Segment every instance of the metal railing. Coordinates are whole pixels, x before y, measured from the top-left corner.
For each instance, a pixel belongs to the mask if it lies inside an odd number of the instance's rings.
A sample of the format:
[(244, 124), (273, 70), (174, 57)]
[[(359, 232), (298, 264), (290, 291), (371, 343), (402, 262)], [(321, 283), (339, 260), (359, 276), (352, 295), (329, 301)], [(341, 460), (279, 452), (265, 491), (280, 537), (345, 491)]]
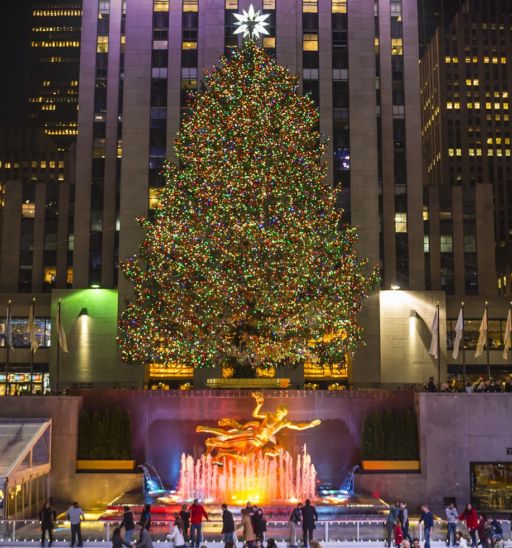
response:
[[(321, 542), (382, 542), (385, 538), (385, 522), (381, 519), (360, 519), (356, 520), (344, 520), (318, 521), (314, 537)], [(0, 520), (0, 545), (9, 545), (13, 543), (21, 543), (40, 542), (41, 533), (39, 521), (35, 520)], [(82, 535), (85, 542), (109, 542), (114, 528), (120, 525), (118, 521), (85, 520), (82, 524)], [(267, 538), (273, 538), (280, 543), (289, 539), (289, 525), (287, 521), (268, 521), (267, 526)], [(173, 521), (152, 521), (151, 534), (154, 542), (164, 542), (173, 525)], [(222, 523), (218, 521), (203, 522), (203, 541), (208, 542), (220, 542)], [(56, 542), (70, 542), (70, 532), (69, 521), (58, 521), (54, 530), (54, 538)], [(435, 523), (431, 536), (432, 541), (445, 541), (447, 533), (446, 523), (440, 520)], [(410, 535), (423, 541), (423, 526), (415, 520), (410, 521)], [(507, 520), (500, 521), (504, 532), (503, 538), (507, 541), (511, 540), (511, 522)], [(465, 532), (465, 528), (461, 523), (459, 529)]]

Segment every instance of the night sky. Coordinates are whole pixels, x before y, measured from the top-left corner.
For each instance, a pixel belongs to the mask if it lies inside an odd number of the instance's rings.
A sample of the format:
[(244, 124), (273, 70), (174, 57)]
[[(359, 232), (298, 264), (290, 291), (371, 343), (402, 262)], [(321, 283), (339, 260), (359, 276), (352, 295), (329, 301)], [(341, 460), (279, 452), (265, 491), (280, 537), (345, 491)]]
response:
[(7, 1), (0, 1), (0, 99), (0, 127), (19, 126), (25, 122), (28, 100), (30, 37), (30, 19), (32, 0), (25, 0)]

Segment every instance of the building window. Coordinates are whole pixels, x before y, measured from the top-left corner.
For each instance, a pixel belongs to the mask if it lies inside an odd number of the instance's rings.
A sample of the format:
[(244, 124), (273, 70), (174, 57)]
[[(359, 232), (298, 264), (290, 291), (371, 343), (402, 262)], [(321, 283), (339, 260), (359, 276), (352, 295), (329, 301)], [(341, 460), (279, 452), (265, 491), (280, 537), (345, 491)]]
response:
[(429, 248), (429, 235), (424, 235), (423, 241), (423, 245), (424, 253), (429, 253), (430, 249)]
[(464, 237), (464, 252), (467, 253), (476, 253), (476, 239), (474, 235), (467, 235), (465, 236)]
[(318, 11), (318, 1), (316, 0), (303, 0), (303, 13), (317, 13)]
[(154, 0), (153, 11), (156, 12), (168, 12), (169, 10), (169, 4), (168, 0)]
[(35, 203), (27, 201), (27, 202), (23, 203), (22, 206), (22, 217), (27, 218), (35, 218)]
[[(12, 318), (12, 339), (13, 347), (18, 348), (30, 348), (30, 338), (28, 318)], [(36, 318), (34, 322), (35, 324), (35, 335), (38, 346), (47, 348), (50, 347), (51, 322), (49, 318)], [(0, 347), (5, 347), (5, 330), (6, 320), (5, 317), (0, 318)]]
[(347, 0), (332, 0), (332, 13), (347, 13)]
[(398, 233), (406, 233), (407, 231), (407, 213), (395, 213), (395, 232)]
[(183, 3), (183, 12), (198, 12), (198, 0), (184, 0)]
[(304, 34), (303, 39), (303, 50), (306, 51), (318, 51), (318, 34)]
[(392, 38), (392, 55), (403, 55), (403, 42), (402, 38)]
[(238, 0), (225, 0), (225, 9), (228, 10), (238, 10)]
[(453, 249), (453, 240), (451, 235), (441, 235), (440, 238), (440, 249), (441, 253), (452, 253)]
[(52, 266), (45, 266), (43, 272), (43, 283), (46, 284), (50, 285), (54, 285), (56, 277), (56, 267)]
[(276, 8), (276, 0), (263, 0), (263, 9), (266, 10), (275, 10)]

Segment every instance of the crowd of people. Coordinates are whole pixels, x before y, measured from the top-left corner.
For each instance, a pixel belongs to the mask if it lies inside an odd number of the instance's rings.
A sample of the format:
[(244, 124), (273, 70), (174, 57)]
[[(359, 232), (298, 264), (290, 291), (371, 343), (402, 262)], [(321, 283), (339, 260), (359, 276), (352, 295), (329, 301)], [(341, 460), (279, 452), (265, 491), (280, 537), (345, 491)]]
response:
[(434, 380), (434, 377), (430, 377), (428, 382), (424, 385), (424, 389), (429, 392), (470, 393), (512, 393), (512, 376), (497, 379), (480, 377), (473, 381), (463, 382), (454, 377), (449, 377), (446, 382), (441, 384), (439, 388)]
[[(471, 504), (467, 504), (460, 514), (453, 502), (445, 508), (445, 515), (447, 526), (446, 546), (457, 546), (461, 548), (468, 548), (469, 541), (471, 548), (503, 548), (503, 530), (500, 523), (492, 517), (478, 512)], [(386, 543), (388, 548), (393, 544), (400, 548), (419, 548), (420, 542), (418, 538), (412, 538), (410, 534), (408, 506), (403, 502), (396, 501), (390, 508), (386, 521)], [(430, 548), (431, 533), (435, 525), (434, 515), (428, 506), (422, 505), (419, 522), (423, 523), (424, 533), (424, 548)], [(460, 522), (465, 524), (469, 538), (465, 536), (464, 532), (458, 528)]]

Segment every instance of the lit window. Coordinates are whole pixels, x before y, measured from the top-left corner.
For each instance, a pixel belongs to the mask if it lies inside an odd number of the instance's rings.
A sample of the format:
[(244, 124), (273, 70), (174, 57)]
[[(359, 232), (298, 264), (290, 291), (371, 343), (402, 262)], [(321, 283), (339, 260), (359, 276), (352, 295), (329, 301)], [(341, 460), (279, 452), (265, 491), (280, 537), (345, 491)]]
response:
[(461, 155), (462, 157), (462, 149), (458, 148), (456, 150), (456, 156), (460, 157)]
[(451, 157), (455, 156), (455, 149), (451, 148), (449, 148), (448, 151), (448, 155)]
[(469, 156), (475, 156), (475, 150), (472, 148), (470, 148), (469, 151)]
[(453, 103), (451, 102), (447, 102), (447, 106), (446, 104), (447, 109), (453, 109)]
[(238, 8), (238, 0), (225, 0), (225, 9), (228, 10), (237, 10)]
[(303, 50), (306, 51), (318, 51), (318, 34), (304, 34), (303, 39)]
[(451, 235), (441, 235), (440, 238), (440, 251), (443, 253), (451, 253), (453, 250), (453, 240)]
[(150, 188), (149, 191), (149, 209), (156, 209), (160, 208), (160, 197), (161, 189), (157, 188)]
[(406, 233), (407, 231), (407, 213), (402, 212), (400, 213), (395, 213), (395, 232), (398, 233)]
[(318, 11), (318, 1), (316, 0), (303, 0), (303, 12), (306, 13), (317, 13)]
[(332, 13), (347, 13), (347, 0), (332, 0)]
[(156, 12), (168, 12), (169, 10), (169, 1), (167, 0), (154, 0), (153, 11)]
[(274, 0), (263, 0), (263, 9), (266, 10), (275, 10), (276, 8), (276, 1)]
[(423, 221), (428, 221), (429, 219), (429, 213), (428, 208), (424, 206), (423, 211)]
[(451, 57), (447, 56), (446, 58), (445, 56), (445, 63), (450, 64), (451, 62)]
[(64, 167), (64, 161), (59, 161), (58, 163), (58, 167), (59, 169), (63, 169)]
[(66, 273), (66, 284), (70, 287), (73, 283), (74, 272), (72, 267), (68, 267)]
[(185, 50), (196, 50), (197, 48), (197, 42), (195, 41), (186, 41), (182, 42), (182, 49)]
[(97, 39), (97, 52), (100, 53), (107, 53), (108, 51), (108, 36), (98, 36)]
[(473, 86), (477, 86), (479, 85), (479, 81), (478, 79), (474, 79), (473, 82)]
[(488, 149), (488, 157), (490, 157), (494, 156), (494, 150), (491, 148), (492, 149)]
[(35, 203), (27, 201), (27, 202), (23, 203), (22, 206), (22, 217), (27, 218), (35, 218)]
[(31, 163), (31, 167), (33, 168), (37, 168), (38, 163), (36, 162), (38, 161), (32, 161)]
[(45, 169), (46, 169), (47, 165), (47, 162), (45, 161), (40, 161), (40, 168)]
[(392, 55), (403, 55), (403, 42), (401, 38), (392, 38)]
[(423, 243), (424, 253), (429, 253), (429, 235), (424, 235)]
[(275, 37), (270, 37), (264, 37), (263, 40), (263, 46), (264, 48), (275, 49), (276, 45), (276, 41)]
[(183, 12), (198, 12), (198, 0), (184, 0), (183, 3)]
[(52, 266), (45, 266), (43, 272), (43, 283), (48, 284), (52, 284), (55, 282), (56, 274), (56, 267)]

